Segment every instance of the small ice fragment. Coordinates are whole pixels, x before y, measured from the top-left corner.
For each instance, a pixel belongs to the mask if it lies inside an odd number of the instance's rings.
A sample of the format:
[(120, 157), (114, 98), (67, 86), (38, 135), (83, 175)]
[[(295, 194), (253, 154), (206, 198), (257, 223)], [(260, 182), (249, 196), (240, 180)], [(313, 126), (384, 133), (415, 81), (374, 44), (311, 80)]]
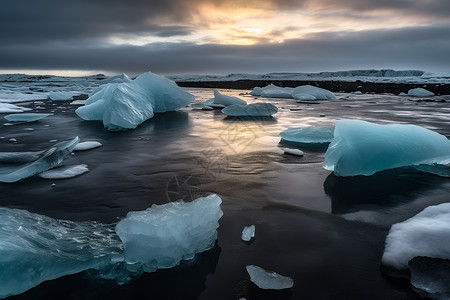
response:
[(77, 144), (73, 150), (76, 151), (81, 151), (90, 150), (99, 147), (103, 146), (102, 145), (100, 142), (96, 141), (84, 141), (86, 142), (81, 142)]
[(427, 90), (423, 88), (414, 88), (409, 90), (407, 95), (409, 96), (420, 97), (434, 96), (435, 95), (434, 93)]
[(222, 94), (216, 90), (214, 90), (214, 100), (212, 104), (218, 104), (226, 106), (229, 106), (234, 104), (243, 106), (247, 105), (246, 101), (243, 100), (237, 97), (230, 96)]
[(53, 183), (52, 182), (51, 187), (56, 187), (56, 185), (57, 184)]
[(18, 141), (14, 138), (10, 138), (9, 141), (12, 142), (16, 142)]
[(352, 94), (358, 95), (362, 95), (362, 92), (360, 91), (356, 91)]
[(70, 105), (85, 105), (86, 100), (75, 100), (71, 102)]
[(304, 152), (298, 149), (284, 148), (284, 153), (298, 156), (303, 156), (304, 154)]
[(11, 114), (4, 117), (6, 119), (11, 122), (34, 122), (41, 119), (54, 114), (49, 114), (29, 113), (20, 113), (18, 114)]
[(34, 131), (34, 128), (26, 128), (23, 130), (28, 131)]
[(241, 240), (242, 238), (242, 240), (247, 242), (251, 240), (251, 239), (255, 237), (255, 226), (253, 225), (249, 226), (245, 226), (242, 232)]
[(53, 143), (59, 141), (55, 139), (53, 139), (49, 141), (49, 142)]
[(283, 289), (292, 288), (294, 284), (294, 282), (292, 278), (284, 276), (272, 271), (267, 271), (260, 267), (253, 265), (249, 265), (245, 267), (247, 271), (250, 276), (250, 280), (257, 285), (260, 289), (272, 289), (279, 290)]
[(56, 168), (43, 172), (39, 174), (39, 177), (47, 179), (63, 179), (72, 178), (83, 174), (89, 171), (88, 166), (85, 164), (81, 164), (79, 165), (70, 166), (64, 167), (60, 167)]

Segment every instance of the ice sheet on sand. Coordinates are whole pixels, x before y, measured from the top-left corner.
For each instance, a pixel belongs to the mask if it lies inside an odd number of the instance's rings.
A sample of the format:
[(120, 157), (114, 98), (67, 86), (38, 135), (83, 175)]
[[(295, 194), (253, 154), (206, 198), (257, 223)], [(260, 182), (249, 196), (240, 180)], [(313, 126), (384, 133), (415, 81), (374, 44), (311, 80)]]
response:
[(191, 259), (195, 254), (213, 247), (217, 236), (218, 221), (222, 214), (220, 207), (221, 200), (216, 194), (197, 199), (190, 203), (178, 202), (161, 205), (155, 205), (145, 211), (129, 213), (125, 219), (116, 224), (102, 224), (94, 221), (76, 222), (54, 219), (22, 210), (0, 207), (0, 298), (19, 294), (45, 281), (91, 269), (98, 269), (102, 278), (116, 279), (118, 283), (124, 283), (133, 275), (139, 275), (143, 270), (148, 271), (174, 266), (179, 263), (179, 259)]
[(194, 97), (190, 94), (179, 88), (176, 83), (162, 76), (148, 72), (140, 75), (134, 80), (117, 84), (113, 83), (108, 84), (99, 91), (86, 100), (86, 105), (78, 108), (76, 112), (80, 117), (86, 120), (102, 120), (105, 128), (109, 130), (114, 131), (133, 129), (146, 120), (152, 118), (155, 113), (170, 111), (175, 111), (191, 103)]
[(52, 168), (58, 165), (63, 161), (64, 157), (71, 153), (76, 144), (80, 141), (76, 136), (73, 140), (58, 143), (47, 150), (41, 153), (37, 159), (29, 162), (23, 163), (17, 161), (18, 157), (29, 157), (31, 156), (21, 154), (13, 155), (9, 152), (9, 154), (0, 156), (9, 157), (13, 160), (16, 160), (16, 164), (11, 161), (9, 163), (0, 165), (0, 182), (10, 183), (18, 181), (32, 176)]
[(59, 167), (46, 171), (43, 172), (39, 174), (39, 177), (47, 179), (63, 179), (72, 178), (83, 174), (89, 171), (88, 166), (85, 164), (79, 164), (81, 165), (77, 165), (69, 166)]
[[(368, 176), (383, 170), (409, 166), (426, 165), (447, 165), (450, 161), (450, 141), (443, 135), (416, 125), (398, 124), (381, 125), (359, 120), (337, 120), (334, 132), (334, 137), (325, 155), (324, 168), (333, 172), (338, 176), (349, 176), (364, 175)], [(432, 168), (427, 170), (432, 173)]]
[(320, 126), (308, 126), (306, 127), (290, 128), (280, 133), (282, 141), (301, 144), (306, 145), (315, 145), (326, 144), (330, 143), (334, 136), (334, 127)]
[(19, 113), (32, 110), (33, 109), (29, 108), (23, 107), (8, 103), (0, 103), (0, 113)]
[(242, 240), (247, 242), (251, 240), (251, 239), (255, 237), (255, 225), (251, 225), (249, 226), (245, 226), (242, 232), (241, 238)]
[(214, 90), (214, 99), (212, 103), (210, 104), (218, 104), (226, 106), (235, 105), (239, 105), (243, 106), (247, 105), (246, 101), (243, 100), (237, 97), (231, 96), (226, 95), (222, 94), (216, 90)]
[(254, 104), (249, 104), (245, 106), (239, 105), (234, 104), (226, 107), (221, 111), (228, 116), (233, 117), (245, 117), (249, 116), (260, 117), (269, 117), (278, 112), (277, 107), (269, 103), (252, 103)]
[(247, 265), (246, 268), (247, 271), (250, 276), (250, 280), (257, 285), (260, 289), (270, 289), (279, 290), (283, 289), (292, 288), (294, 284), (294, 282), (292, 278), (284, 276), (272, 271), (267, 271), (260, 267), (253, 265)]
[[(292, 94), (293, 98), (297, 100), (321, 100), (325, 100), (330, 99), (335, 97), (335, 95), (331, 92), (325, 89), (308, 85), (302, 85), (304, 86), (299, 86), (293, 89)], [(311, 97), (308, 99), (308, 95), (309, 96)]]
[(296, 149), (284, 148), (284, 153), (293, 155), (298, 156), (303, 156), (304, 154), (304, 152), (298, 149)]
[(214, 246), (217, 236), (218, 221), (223, 214), (220, 205), (222, 201), (217, 195), (213, 194), (206, 197), (200, 198), (188, 203), (180, 201), (168, 203), (164, 205), (154, 205), (146, 210), (138, 212), (129, 212), (126, 217), (117, 224), (116, 231), (124, 244), (125, 250), (125, 261), (135, 268), (142, 267), (145, 272), (152, 272), (159, 268), (170, 268), (179, 264), (181, 260), (192, 259), (196, 253), (206, 251)]
[(34, 122), (38, 120), (42, 119), (48, 116), (53, 115), (52, 113), (48, 114), (32, 113), (21, 113), (17, 114), (11, 114), (4, 117), (6, 119), (9, 121), (14, 122)]
[(400, 270), (406, 270), (408, 267), (408, 262), (415, 257), (422, 256), (445, 259), (450, 259), (450, 202), (438, 205), (428, 207), (413, 217), (403, 222), (392, 225), (385, 243), (385, 248), (382, 259), (382, 263), (387, 266)]
[(81, 151), (90, 150), (99, 147), (103, 146), (102, 145), (100, 142), (96, 141), (86, 141), (84, 142), (80, 142), (74, 147), (73, 151)]
[(421, 97), (433, 96), (435, 95), (434, 93), (427, 90), (423, 88), (413, 88), (415, 89), (410, 89), (407, 94), (408, 96)]
[(73, 98), (73, 94), (70, 92), (51, 92), (49, 93), (49, 97), (51, 100), (58, 101), (70, 100)]

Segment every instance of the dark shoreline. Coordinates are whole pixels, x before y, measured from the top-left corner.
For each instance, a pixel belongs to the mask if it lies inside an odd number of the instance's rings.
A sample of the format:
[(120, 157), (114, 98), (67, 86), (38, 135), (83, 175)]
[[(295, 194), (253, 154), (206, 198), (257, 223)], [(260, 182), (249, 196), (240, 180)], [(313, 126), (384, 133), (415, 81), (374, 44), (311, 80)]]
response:
[(263, 87), (272, 84), (282, 87), (295, 87), (303, 85), (310, 85), (315, 86), (329, 90), (333, 92), (347, 92), (347, 93), (359, 91), (363, 93), (391, 93), (397, 95), (402, 92), (407, 93), (410, 89), (419, 87), (424, 88), (438, 95), (450, 95), (450, 84), (436, 84), (390, 83), (366, 82), (358, 80), (353, 82), (337, 81), (309, 81), (287, 80), (238, 80), (234, 81), (198, 81), (194, 82), (186, 81), (178, 81), (177, 84), (181, 87), (214, 88), (239, 89), (252, 89), (256, 86)]

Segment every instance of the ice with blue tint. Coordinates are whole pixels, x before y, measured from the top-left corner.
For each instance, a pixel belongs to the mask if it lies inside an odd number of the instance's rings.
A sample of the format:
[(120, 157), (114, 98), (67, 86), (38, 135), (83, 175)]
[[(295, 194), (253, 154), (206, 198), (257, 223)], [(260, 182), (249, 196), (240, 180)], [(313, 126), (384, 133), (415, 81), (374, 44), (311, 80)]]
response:
[(144, 211), (128, 213), (126, 217), (117, 224), (116, 231), (123, 242), (125, 249), (125, 261), (132, 270), (141, 268), (147, 272), (152, 272), (159, 268), (170, 268), (176, 266), (183, 260), (192, 259), (196, 253), (205, 251), (213, 247), (217, 238), (218, 221), (223, 214), (220, 207), (221, 199), (217, 195), (213, 194), (207, 197), (199, 198), (191, 202), (171, 202), (164, 205), (154, 205)]
[(53, 115), (52, 113), (48, 114), (34, 113), (21, 113), (17, 114), (11, 114), (4, 117), (6, 119), (9, 121), (14, 122), (34, 122), (38, 120), (42, 119), (48, 116)]
[[(292, 98), (292, 94), (293, 88), (285, 87), (287, 88), (281, 87), (279, 87), (272, 84), (262, 88), (259, 96), (270, 98)], [(257, 93), (254, 89), (253, 91), (253, 95), (256, 95)]]
[(32, 110), (33, 109), (19, 106), (9, 103), (0, 103), (0, 113), (20, 113), (26, 111)]
[(76, 177), (85, 173), (89, 171), (88, 166), (85, 164), (81, 164), (79, 165), (67, 166), (59, 167), (45, 171), (41, 173), (39, 173), (39, 177), (47, 179), (64, 179)]
[(56, 219), (22, 210), (0, 207), (0, 298), (19, 294), (45, 281), (91, 269), (97, 269), (104, 278), (114, 279), (119, 283), (124, 283), (133, 275), (139, 274), (143, 271), (151, 272), (161, 268), (169, 268), (179, 264), (181, 260), (191, 259), (198, 253), (208, 250), (214, 246), (217, 236), (218, 221), (223, 214), (220, 208), (221, 199), (215, 194), (188, 203), (174, 202), (163, 205), (154, 205), (145, 211), (129, 213), (119, 224), (104, 224), (92, 221), (76, 222)]
[(433, 166), (446, 165), (450, 163), (450, 141), (443, 135), (416, 125), (400, 124), (394, 124), (382, 125), (359, 120), (337, 120), (335, 124), (334, 137), (329, 146), (325, 155), (324, 168), (333, 172), (338, 176), (351, 176), (364, 175), (368, 176), (383, 170), (403, 167), (425, 165)]
[(293, 98), (297, 100), (325, 100), (330, 99), (335, 97), (335, 95), (331, 92), (325, 89), (308, 85), (302, 85), (304, 86), (300, 86), (293, 89), (292, 94)]
[(76, 151), (84, 151), (94, 149), (102, 146), (102, 144), (100, 142), (96, 141), (86, 141), (84, 142), (80, 142), (75, 146), (73, 150)]
[(216, 90), (214, 90), (214, 99), (212, 103), (210, 104), (217, 104), (226, 106), (235, 105), (239, 105), (243, 106), (247, 105), (247, 102), (237, 97), (226, 95), (222, 94)]
[(413, 217), (402, 222), (392, 225), (385, 242), (385, 248), (382, 259), (384, 265), (400, 270), (407, 270), (409, 261), (415, 257), (422, 256), (444, 259), (450, 259), (450, 202), (438, 205), (428, 207)]
[(433, 96), (435, 95), (434, 93), (427, 90), (423, 88), (413, 88), (415, 89), (410, 89), (407, 94), (408, 96), (421, 97)]
[(255, 265), (247, 265), (246, 268), (247, 271), (250, 276), (250, 280), (257, 285), (260, 289), (269, 289), (278, 290), (292, 288), (294, 284), (294, 282), (292, 278), (284, 276), (272, 271), (268, 271), (262, 268)]
[(70, 92), (51, 92), (49, 93), (49, 97), (51, 100), (58, 101), (70, 100), (73, 98), (73, 94)]
[(303, 145), (325, 145), (330, 143), (334, 136), (334, 127), (320, 126), (309, 126), (305, 127), (300, 127), (290, 128), (280, 133), (282, 139), (281, 143), (286, 142), (295, 143)]
[(15, 154), (10, 152), (4, 153), (0, 153), (0, 158), (2, 163), (0, 166), (0, 182), (9, 183), (15, 182), (32, 176), (57, 166), (61, 163), (66, 156), (71, 153), (73, 149), (79, 141), (79, 137), (76, 137), (72, 140), (58, 143), (47, 150), (42, 152), (32, 154), (29, 152)]
[(176, 83), (162, 76), (148, 72), (142, 74), (133, 80), (120, 83), (111, 83), (106, 85), (100, 90), (87, 99), (85, 105), (78, 108), (76, 112), (80, 117), (86, 120), (94, 120), (103, 121), (104, 127), (111, 131), (116, 131), (133, 129), (145, 121), (153, 117), (154, 113), (170, 111), (175, 111), (189, 104), (194, 98), (192, 95), (179, 88)]
[(235, 117), (247, 117), (251, 116), (258, 117), (269, 117), (278, 112), (277, 107), (272, 104), (268, 103), (252, 103), (254, 104), (249, 104), (245, 106), (239, 105), (234, 104), (226, 107), (221, 111), (228, 116)]

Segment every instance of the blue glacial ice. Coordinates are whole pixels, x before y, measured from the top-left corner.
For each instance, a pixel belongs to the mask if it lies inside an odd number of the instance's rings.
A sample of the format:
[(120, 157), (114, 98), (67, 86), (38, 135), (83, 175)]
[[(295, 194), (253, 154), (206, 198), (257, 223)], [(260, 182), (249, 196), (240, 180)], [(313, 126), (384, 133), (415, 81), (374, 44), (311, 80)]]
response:
[(270, 98), (292, 98), (292, 94), (293, 88), (289, 88), (279, 87), (272, 84), (270, 84), (266, 86), (261, 88), (262, 87), (255, 87), (250, 93), (251, 95), (256, 96), (260, 96)]
[(39, 177), (47, 179), (64, 179), (76, 177), (85, 173), (89, 171), (88, 166), (85, 164), (81, 164), (79, 165), (63, 166), (48, 170), (41, 173), (39, 173)]
[[(337, 120), (335, 124), (334, 137), (329, 146), (325, 155), (324, 168), (333, 172), (338, 176), (351, 176), (364, 175), (369, 176), (379, 171), (403, 167), (412, 167), (416, 166), (423, 171), (440, 174), (432, 170), (435, 166), (438, 172), (442, 171), (440, 167), (447, 165), (450, 161), (450, 141), (443, 135), (416, 125), (398, 124), (381, 125), (359, 120)], [(428, 169), (422, 166), (428, 164)]]
[(410, 89), (407, 94), (408, 96), (421, 97), (425, 97), (432, 96), (436, 95), (434, 93), (427, 90), (423, 88), (413, 88), (415, 89)]
[(53, 115), (52, 113), (48, 114), (34, 113), (20, 113), (16, 114), (11, 114), (4, 117), (6, 119), (11, 122), (34, 122), (44, 118), (48, 116)]
[(415, 257), (422, 256), (444, 259), (450, 259), (450, 202), (438, 205), (428, 207), (413, 217), (403, 222), (392, 225), (385, 242), (385, 249), (382, 258), (382, 263), (385, 265), (395, 269), (402, 270), (408, 269), (408, 262)]
[(222, 113), (226, 114), (227, 116), (234, 117), (269, 117), (278, 112), (277, 107), (272, 104), (268, 103), (252, 103), (254, 104), (249, 104), (245, 106), (233, 104), (222, 109)]
[(294, 88), (284, 87), (279, 87), (272, 84), (262, 88), (260, 87), (256, 87), (249, 93), (254, 96), (258, 96), (270, 98), (287, 98), (291, 99), (293, 98), (300, 101), (323, 100), (334, 98), (335, 96), (333, 93), (325, 89), (320, 88), (309, 85), (305, 85)]
[(70, 92), (50, 92), (49, 94), (49, 98), (54, 101), (61, 101), (70, 100), (73, 98), (73, 94)]
[[(67, 155), (71, 153), (73, 149), (79, 141), (79, 137), (76, 137), (72, 140), (58, 143), (47, 150), (38, 154), (30, 155), (30, 152), (20, 153), (15, 154), (10, 152), (0, 154), (0, 158), (4, 157), (0, 166), (0, 182), (9, 183), (16, 182), (50, 169), (59, 165)], [(38, 157), (36, 160), (28, 161), (33, 157)], [(22, 158), (22, 161), (18, 160), (18, 158)], [(25, 163), (21, 162), (25, 161)]]
[(235, 105), (239, 105), (243, 106), (247, 105), (247, 102), (237, 97), (226, 95), (222, 94), (216, 90), (214, 90), (214, 99), (211, 104), (217, 104), (226, 106)]
[(76, 222), (55, 219), (21, 210), (0, 207), (0, 298), (19, 294), (45, 281), (91, 269), (98, 269), (102, 278), (116, 279), (119, 284), (124, 282), (134, 275), (138, 275), (143, 271), (151, 272), (161, 268), (168, 268), (178, 265), (180, 261), (193, 258), (195, 254), (208, 250), (214, 246), (217, 236), (218, 221), (223, 214), (220, 208), (221, 200), (216, 194), (197, 199), (190, 203), (176, 202), (160, 205), (154, 205), (145, 211), (129, 213), (119, 224), (104, 224), (92, 221)]
[(305, 146), (315, 146), (328, 145), (334, 137), (334, 127), (320, 126), (309, 126), (303, 127), (290, 128), (280, 133), (281, 139), (281, 143), (287, 143), (297, 144)]
[(127, 81), (120, 83), (111, 83), (106, 85), (100, 90), (87, 99), (85, 105), (78, 108), (76, 112), (80, 117), (86, 120), (94, 120), (103, 121), (104, 127), (111, 131), (116, 131), (133, 129), (145, 121), (153, 117), (154, 113), (159, 113), (169, 111), (175, 111), (189, 104), (194, 98), (192, 95), (179, 88), (176, 83), (162, 76), (148, 72), (142, 74), (132, 81)]
[(116, 231), (123, 242), (125, 249), (125, 261), (132, 270), (141, 268), (148, 273), (160, 268), (170, 268), (176, 266), (183, 260), (192, 259), (196, 253), (202, 252), (212, 248), (217, 238), (218, 221), (224, 213), (220, 210), (221, 198), (213, 194), (207, 197), (199, 198), (192, 202), (171, 202), (164, 205), (154, 205), (144, 211), (128, 213), (126, 218), (120, 221), (116, 227)]
[(278, 290), (292, 288), (294, 284), (294, 282), (292, 278), (284, 276), (272, 271), (268, 271), (260, 267), (253, 265), (247, 265), (246, 268), (247, 271), (250, 276), (250, 280), (257, 285), (260, 289), (271, 289)]

